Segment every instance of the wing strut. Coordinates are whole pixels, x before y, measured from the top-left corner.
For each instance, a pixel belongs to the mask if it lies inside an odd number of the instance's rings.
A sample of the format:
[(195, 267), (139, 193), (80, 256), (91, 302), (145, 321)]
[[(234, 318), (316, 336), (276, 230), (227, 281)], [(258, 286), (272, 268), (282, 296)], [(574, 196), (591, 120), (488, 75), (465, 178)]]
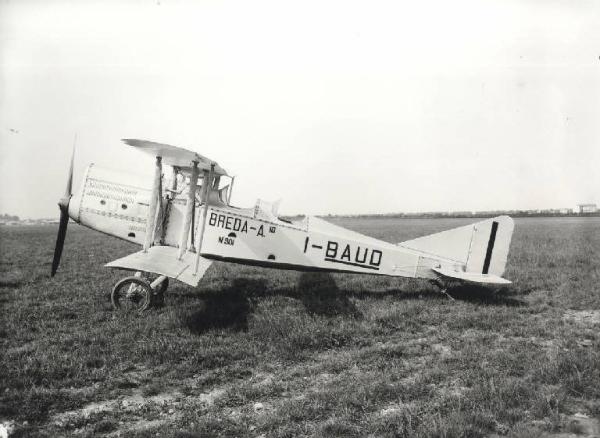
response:
[(201, 229), (198, 237), (199, 241), (197, 247), (198, 245), (198, 250), (196, 256), (195, 266), (193, 275), (197, 274), (201, 257), (201, 252), (208, 210), (208, 204), (211, 184), (214, 176), (215, 165), (214, 162), (211, 166), (210, 172), (204, 171), (204, 181), (206, 182), (204, 185), (203, 196), (202, 196), (204, 204), (203, 207), (203, 214), (202, 218)]
[[(186, 211), (183, 226), (181, 232), (178, 255), (178, 259), (181, 260), (186, 251), (194, 206), (195, 206), (195, 195), (199, 173), (198, 162), (194, 160), (188, 189), (188, 197), (186, 203)], [(192, 251), (194, 243), (192, 240)]]
[(162, 157), (157, 155), (155, 165), (154, 182), (149, 204), (149, 208), (147, 217), (145, 241), (144, 242), (143, 251), (147, 252), (154, 240), (155, 229), (158, 203), (158, 199), (160, 195), (161, 178), (162, 168)]

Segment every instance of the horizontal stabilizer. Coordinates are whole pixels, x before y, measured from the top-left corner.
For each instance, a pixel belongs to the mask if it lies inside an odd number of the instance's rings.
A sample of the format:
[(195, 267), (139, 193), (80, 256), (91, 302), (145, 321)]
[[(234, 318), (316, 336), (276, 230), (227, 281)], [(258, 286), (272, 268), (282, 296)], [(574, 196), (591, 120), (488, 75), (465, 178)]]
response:
[(496, 285), (504, 285), (511, 284), (511, 281), (508, 280), (496, 275), (490, 274), (483, 274), (450, 270), (448, 269), (437, 268), (433, 268), (433, 272), (434, 271), (443, 277), (450, 278), (452, 279), (469, 283), (485, 284)]
[(196, 286), (205, 273), (212, 261), (202, 257), (201, 256), (198, 268), (198, 272), (194, 275), (196, 259), (196, 254), (190, 252), (186, 252), (180, 261), (177, 257), (178, 253), (178, 248), (167, 246), (153, 246), (146, 251), (148, 252), (140, 251), (127, 256), (113, 261), (105, 265), (107, 267), (154, 273), (176, 279), (185, 283), (191, 286)]

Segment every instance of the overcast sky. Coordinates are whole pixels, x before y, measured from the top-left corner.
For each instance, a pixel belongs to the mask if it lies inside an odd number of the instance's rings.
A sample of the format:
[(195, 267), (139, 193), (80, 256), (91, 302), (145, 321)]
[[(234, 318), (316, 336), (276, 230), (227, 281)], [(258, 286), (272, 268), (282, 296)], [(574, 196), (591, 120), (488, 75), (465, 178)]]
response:
[(74, 134), (78, 135), (74, 186), (79, 187), (84, 167), (90, 163), (139, 172), (152, 172), (152, 160), (120, 142), (120, 138), (142, 138), (191, 148), (215, 160), (237, 177), (232, 203), (251, 207), (257, 197), (272, 201), (283, 197), (282, 212), (311, 214), (570, 207), (579, 202), (600, 202), (600, 1), (359, 1), (137, 1), (101, 2), (0, 0), (0, 212), (29, 217), (58, 216), (56, 203), (63, 192)]

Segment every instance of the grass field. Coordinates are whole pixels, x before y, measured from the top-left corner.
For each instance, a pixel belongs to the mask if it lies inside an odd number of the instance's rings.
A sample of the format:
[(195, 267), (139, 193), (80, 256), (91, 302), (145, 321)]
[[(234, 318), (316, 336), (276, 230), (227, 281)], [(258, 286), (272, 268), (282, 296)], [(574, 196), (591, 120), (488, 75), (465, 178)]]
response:
[[(0, 420), (13, 422), (13, 436), (248, 436), (281, 437), (304, 436), (433, 436), (440, 437), (517, 436), (600, 436), (600, 218), (542, 219), (517, 219), (506, 275), (515, 284), (496, 294), (466, 289), (451, 290), (456, 301), (449, 300), (427, 282), (370, 276), (307, 274), (214, 263), (197, 289), (174, 283), (168, 289), (165, 306), (134, 317), (112, 311), (107, 294), (123, 273), (104, 269), (102, 264), (136, 250), (132, 245), (71, 224), (59, 273), (53, 280), (48, 277), (56, 231), (54, 227), (0, 227), (0, 303), (1, 307)], [(465, 224), (467, 220), (336, 219), (336, 223), (384, 240), (395, 242)]]

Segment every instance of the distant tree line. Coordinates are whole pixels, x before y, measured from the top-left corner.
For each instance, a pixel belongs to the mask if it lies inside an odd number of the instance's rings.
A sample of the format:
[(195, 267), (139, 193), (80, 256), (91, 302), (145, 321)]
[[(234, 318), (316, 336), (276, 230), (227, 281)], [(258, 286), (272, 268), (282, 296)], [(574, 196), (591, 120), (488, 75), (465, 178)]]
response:
[(406, 219), (439, 218), (488, 218), (503, 215), (508, 215), (512, 217), (563, 217), (600, 216), (600, 211), (592, 213), (580, 213), (571, 211), (567, 212), (562, 212), (555, 210), (512, 210), (508, 211), (503, 210), (499, 211), (462, 212), (433, 212), (411, 213), (393, 213), (371, 214), (356, 214), (338, 215), (330, 214), (326, 217), (345, 217), (368, 218), (402, 218)]
[(13, 215), (4, 214), (0, 214), (0, 220), (3, 221), (18, 221), (20, 220), (19, 216)]

